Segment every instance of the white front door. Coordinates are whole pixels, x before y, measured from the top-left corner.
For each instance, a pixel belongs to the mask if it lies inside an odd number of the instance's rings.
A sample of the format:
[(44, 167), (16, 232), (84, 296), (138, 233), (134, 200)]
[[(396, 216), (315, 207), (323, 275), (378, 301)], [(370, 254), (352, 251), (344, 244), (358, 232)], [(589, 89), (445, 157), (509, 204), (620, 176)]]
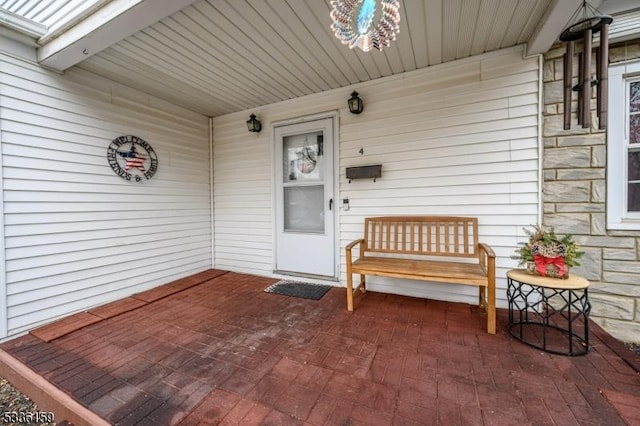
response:
[(325, 118), (306, 122), (275, 127), (276, 221), (276, 261), (275, 270), (280, 273), (329, 277), (336, 278), (335, 243), (335, 216), (336, 204), (334, 198), (334, 118)]

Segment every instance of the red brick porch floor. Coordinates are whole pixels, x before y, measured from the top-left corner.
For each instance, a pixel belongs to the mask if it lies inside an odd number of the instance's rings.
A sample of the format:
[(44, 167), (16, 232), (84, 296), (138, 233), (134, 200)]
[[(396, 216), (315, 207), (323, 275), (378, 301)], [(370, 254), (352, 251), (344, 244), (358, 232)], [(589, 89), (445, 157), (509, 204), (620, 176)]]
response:
[(274, 279), (219, 271), (209, 271), (120, 301), (4, 343), (0, 348), (97, 415), (113, 424), (168, 425), (174, 424), (425, 425), (437, 424), (490, 425), (605, 425), (640, 424), (640, 380), (637, 357), (594, 325), (589, 354), (573, 358), (543, 353), (511, 338), (506, 331), (506, 310), (499, 310), (497, 335), (487, 335), (483, 312), (476, 307), (372, 292), (358, 297), (354, 314), (345, 312), (345, 289), (334, 288), (318, 302), (262, 292)]

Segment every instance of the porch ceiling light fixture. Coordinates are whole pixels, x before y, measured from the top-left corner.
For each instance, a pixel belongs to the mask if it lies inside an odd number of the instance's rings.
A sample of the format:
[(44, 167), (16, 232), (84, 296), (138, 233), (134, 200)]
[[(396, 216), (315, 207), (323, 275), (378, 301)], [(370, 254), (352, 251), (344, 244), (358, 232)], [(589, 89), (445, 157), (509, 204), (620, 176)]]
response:
[(257, 119), (255, 114), (251, 114), (249, 120), (246, 121), (247, 126), (249, 131), (258, 133), (262, 130), (262, 126), (260, 121)]
[[(331, 26), (336, 36), (343, 44), (347, 44), (352, 49), (357, 46), (366, 53), (374, 48), (381, 51), (384, 47), (388, 47), (392, 41), (394, 41), (399, 30), (400, 13), (399, 12), (400, 4), (399, 0), (332, 0), (330, 16), (333, 22)], [(376, 15), (377, 3), (381, 6), (380, 11)]]
[(362, 99), (358, 96), (358, 92), (354, 90), (351, 94), (351, 98), (348, 101), (348, 103), (349, 111), (354, 114), (360, 114), (363, 110), (363, 103)]
[[(600, 130), (606, 129), (607, 117), (608, 75), (609, 52), (608, 47), (608, 27), (613, 20), (611, 16), (604, 15), (584, 0), (582, 4), (575, 12), (560, 36), (560, 40), (566, 43), (566, 51), (564, 55), (563, 95), (564, 107), (564, 130), (570, 129), (571, 123), (571, 113), (572, 91), (578, 92), (578, 102), (577, 115), (578, 123), (584, 128), (589, 128), (591, 124), (590, 100), (593, 86), (597, 89), (597, 114)], [(600, 31), (600, 44), (596, 58), (596, 79), (592, 80), (591, 69), (592, 37)], [(578, 55), (579, 64), (578, 69), (578, 81), (576, 85), (572, 85), (573, 58), (575, 53), (575, 42), (582, 40), (582, 50)]]

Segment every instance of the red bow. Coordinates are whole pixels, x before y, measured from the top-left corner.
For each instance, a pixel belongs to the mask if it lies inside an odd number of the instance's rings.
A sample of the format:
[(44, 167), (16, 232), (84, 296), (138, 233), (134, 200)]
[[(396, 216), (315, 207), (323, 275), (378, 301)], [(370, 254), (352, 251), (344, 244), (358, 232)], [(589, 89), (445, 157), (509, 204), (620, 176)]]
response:
[(564, 257), (560, 256), (554, 258), (550, 257), (545, 257), (539, 254), (534, 255), (534, 260), (536, 265), (536, 269), (539, 274), (543, 276), (547, 275), (546, 271), (547, 265), (551, 264), (556, 266), (559, 276), (564, 276), (568, 273), (567, 267), (565, 264)]

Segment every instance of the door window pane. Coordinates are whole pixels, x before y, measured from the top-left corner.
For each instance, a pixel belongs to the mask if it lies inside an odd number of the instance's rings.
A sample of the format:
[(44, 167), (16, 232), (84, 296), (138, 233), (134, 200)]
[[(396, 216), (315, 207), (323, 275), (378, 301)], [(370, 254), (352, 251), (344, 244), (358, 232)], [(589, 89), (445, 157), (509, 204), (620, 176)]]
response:
[(629, 143), (631, 144), (640, 143), (640, 114), (630, 115), (629, 124), (630, 127), (629, 132)]
[(640, 183), (629, 183), (628, 188), (628, 212), (640, 212)]
[(628, 151), (628, 181), (640, 181), (640, 151)]
[(321, 131), (298, 135), (289, 136), (283, 137), (283, 180), (285, 183), (290, 182), (322, 182), (324, 178), (323, 173), (324, 149), (323, 134)]
[(640, 112), (640, 81), (635, 82), (630, 82), (630, 94), (629, 107), (630, 105), (629, 111), (633, 113), (634, 112)]
[(284, 188), (284, 232), (324, 233), (325, 228), (324, 219), (324, 185), (315, 185), (313, 186), (292, 186)]
[(628, 205), (627, 207), (629, 212), (635, 212), (640, 211), (640, 150), (628, 151)]

